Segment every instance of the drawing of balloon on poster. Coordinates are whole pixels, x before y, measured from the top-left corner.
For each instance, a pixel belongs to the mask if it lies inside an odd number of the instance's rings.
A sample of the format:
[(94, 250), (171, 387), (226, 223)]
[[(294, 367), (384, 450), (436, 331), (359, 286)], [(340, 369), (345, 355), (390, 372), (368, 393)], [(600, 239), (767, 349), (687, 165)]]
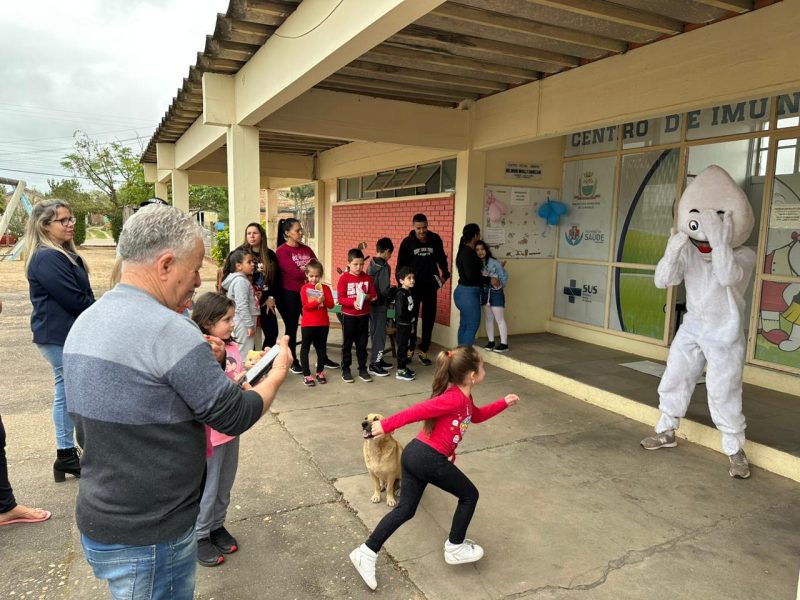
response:
[(500, 258), (553, 258), (556, 237), (552, 232), (554, 226), (539, 214), (539, 208), (549, 200), (558, 199), (558, 191), (551, 189), (504, 186), (486, 186), (484, 198), (484, 221), (482, 233), (485, 242), (490, 246), (495, 257)]

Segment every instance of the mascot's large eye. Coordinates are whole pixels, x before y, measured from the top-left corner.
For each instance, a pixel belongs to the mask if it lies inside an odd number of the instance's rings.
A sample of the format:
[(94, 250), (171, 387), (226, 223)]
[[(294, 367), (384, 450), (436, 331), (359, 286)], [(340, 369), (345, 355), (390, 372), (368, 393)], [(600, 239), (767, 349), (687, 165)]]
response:
[(689, 229), (693, 231), (697, 231), (699, 229), (699, 225), (697, 221), (693, 220), (691, 220), (688, 224)]

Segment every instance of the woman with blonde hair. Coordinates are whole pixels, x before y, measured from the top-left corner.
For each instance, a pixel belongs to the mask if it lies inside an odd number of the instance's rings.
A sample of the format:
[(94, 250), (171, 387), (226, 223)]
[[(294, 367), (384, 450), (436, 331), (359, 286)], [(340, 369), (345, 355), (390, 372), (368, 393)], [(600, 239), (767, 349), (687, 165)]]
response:
[(62, 359), (64, 343), (71, 327), (79, 315), (95, 301), (85, 263), (78, 254), (73, 240), (75, 219), (68, 204), (61, 200), (45, 200), (34, 205), (26, 229), (27, 250), (24, 267), (29, 283), (30, 299), (33, 307), (31, 322), (34, 343), (51, 366), (55, 381), (53, 416), (56, 434), (57, 457), (53, 469), (55, 482), (63, 482), (67, 473), (80, 478), (79, 456), (74, 440), (74, 427), (68, 414), (63, 377)]

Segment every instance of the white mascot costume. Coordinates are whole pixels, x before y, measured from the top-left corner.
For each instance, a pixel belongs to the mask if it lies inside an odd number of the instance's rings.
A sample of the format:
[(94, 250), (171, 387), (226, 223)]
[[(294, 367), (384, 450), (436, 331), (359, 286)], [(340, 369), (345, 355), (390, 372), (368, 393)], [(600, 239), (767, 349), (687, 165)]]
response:
[(749, 466), (743, 449), (745, 442), (745, 420), (742, 410), (742, 376), (745, 353), (743, 314), (745, 293), (757, 259), (753, 250), (742, 246), (749, 236), (754, 225), (754, 216), (746, 195), (724, 169), (714, 165), (701, 172), (687, 187), (679, 203), (677, 229), (673, 229), (664, 254), (656, 267), (654, 281), (657, 288), (665, 288), (685, 281), (687, 312), (670, 348), (666, 368), (659, 387), (661, 417), (655, 429), (656, 435), (642, 440), (641, 445), (649, 450), (675, 446), (675, 431), (686, 412), (697, 380), (707, 362), (706, 384), (710, 413), (715, 425), (722, 435), (722, 450), (730, 459), (730, 475), (739, 478), (749, 478)]

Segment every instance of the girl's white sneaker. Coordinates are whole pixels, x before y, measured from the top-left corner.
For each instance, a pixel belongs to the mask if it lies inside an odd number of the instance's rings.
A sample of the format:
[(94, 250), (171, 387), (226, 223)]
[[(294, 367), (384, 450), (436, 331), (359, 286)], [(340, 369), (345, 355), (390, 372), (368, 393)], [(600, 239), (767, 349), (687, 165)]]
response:
[(350, 553), (349, 558), (366, 584), (373, 590), (377, 589), (376, 570), (376, 566), (377, 554), (370, 549), (364, 544), (363, 544)]
[(474, 562), (480, 560), (484, 554), (483, 548), (471, 540), (465, 539), (463, 543), (459, 544), (453, 544), (447, 539), (444, 548), (444, 559), (447, 564), (460, 564)]

